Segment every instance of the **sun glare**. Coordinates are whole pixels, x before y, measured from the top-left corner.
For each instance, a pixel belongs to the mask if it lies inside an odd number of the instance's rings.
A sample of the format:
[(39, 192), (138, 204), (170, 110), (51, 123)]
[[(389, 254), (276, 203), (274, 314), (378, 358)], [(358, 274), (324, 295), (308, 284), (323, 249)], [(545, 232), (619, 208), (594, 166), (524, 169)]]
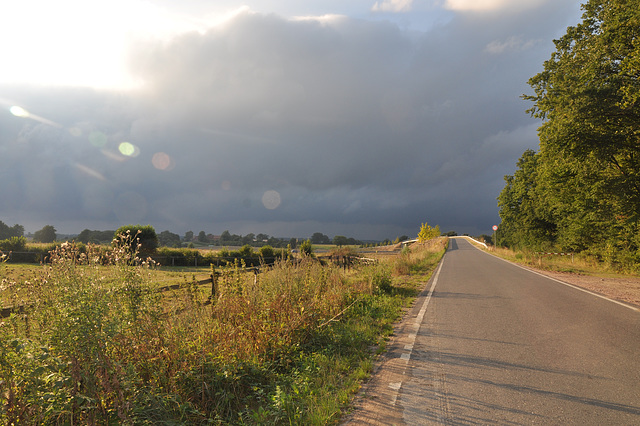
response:
[(14, 116), (26, 118), (29, 117), (29, 113), (23, 108), (19, 106), (13, 106), (9, 108), (10, 111)]
[(136, 83), (128, 72), (126, 61), (129, 44), (138, 39), (148, 37), (163, 37), (194, 28), (196, 24), (182, 17), (172, 15), (162, 8), (142, 0), (113, 0), (109, 2), (88, 2), (84, 0), (61, 0), (54, 2), (47, 0), (21, 0), (0, 2), (0, 49), (3, 65), (0, 69), (0, 84), (25, 84), (81, 86), (124, 89), (134, 87)]

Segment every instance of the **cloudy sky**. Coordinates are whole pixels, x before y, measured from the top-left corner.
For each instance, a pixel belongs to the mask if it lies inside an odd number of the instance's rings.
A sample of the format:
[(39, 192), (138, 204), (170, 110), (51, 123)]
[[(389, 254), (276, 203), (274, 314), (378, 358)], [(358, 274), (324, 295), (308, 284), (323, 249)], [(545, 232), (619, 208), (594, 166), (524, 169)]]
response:
[(113, 229), (126, 224), (152, 224), (158, 232), (255, 233), (286, 237), (307, 237), (316, 232), (371, 240), (418, 234), (422, 221), (461, 233), (488, 234), (499, 220), (496, 198), (524, 149), (537, 147), (536, 129), (540, 123), (525, 114), (530, 105), (519, 96), (532, 91), (525, 82), (539, 71), (554, 49), (552, 41), (581, 19), (579, 0), (249, 0), (245, 1), (171, 0), (23, 0), (0, 3), (0, 218), (7, 225), (21, 224), (31, 233), (49, 224), (61, 233)]

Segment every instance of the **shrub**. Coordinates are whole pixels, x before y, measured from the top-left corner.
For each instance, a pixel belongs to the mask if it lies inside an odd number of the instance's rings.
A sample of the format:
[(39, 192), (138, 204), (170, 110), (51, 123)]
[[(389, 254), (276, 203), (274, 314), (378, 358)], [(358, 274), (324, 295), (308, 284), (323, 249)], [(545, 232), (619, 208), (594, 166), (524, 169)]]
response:
[(313, 247), (311, 241), (312, 240), (306, 240), (302, 243), (301, 243), (299, 248), (302, 255), (308, 257), (313, 256)]
[(114, 244), (120, 245), (123, 237), (130, 242), (130, 249), (131, 253), (138, 253), (143, 256), (154, 254), (159, 244), (157, 235), (155, 229), (150, 225), (143, 226), (139, 225), (127, 225), (119, 228), (115, 231), (114, 240), (118, 240)]
[(0, 240), (0, 251), (26, 251), (26, 243), (27, 241), (25, 237), (13, 237), (4, 240)]

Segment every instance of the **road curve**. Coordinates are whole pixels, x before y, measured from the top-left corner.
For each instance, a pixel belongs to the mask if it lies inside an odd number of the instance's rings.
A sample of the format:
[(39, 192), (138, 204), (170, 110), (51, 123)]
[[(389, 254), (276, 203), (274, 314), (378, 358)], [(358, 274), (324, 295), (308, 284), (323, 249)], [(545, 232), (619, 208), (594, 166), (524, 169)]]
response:
[(453, 239), (439, 267), (412, 310), (397, 330), (397, 336), (353, 414), (347, 419), (346, 424), (401, 424), (414, 425), (437, 424), (465, 425), (472, 424), (528, 424), (625, 425), (640, 424), (640, 312), (636, 310), (558, 282), (497, 258), (474, 247), (464, 239)]

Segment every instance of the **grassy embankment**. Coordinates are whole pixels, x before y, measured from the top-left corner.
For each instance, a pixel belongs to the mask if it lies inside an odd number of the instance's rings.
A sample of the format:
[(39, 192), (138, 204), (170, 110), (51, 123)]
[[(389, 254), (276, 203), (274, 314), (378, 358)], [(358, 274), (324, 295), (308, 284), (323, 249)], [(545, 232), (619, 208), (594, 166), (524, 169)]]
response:
[(0, 420), (6, 424), (325, 424), (337, 422), (350, 400), (371, 371), (376, 347), (381, 351), (394, 323), (441, 258), (446, 240), (439, 240), (372, 265), (358, 266), (347, 271), (309, 259), (299, 264), (280, 262), (256, 277), (239, 266), (228, 268), (219, 279), (216, 297), (208, 304), (206, 288), (196, 286), (193, 277), (182, 275), (182, 289), (160, 294), (156, 290), (163, 277), (163, 273), (144, 263), (136, 265), (126, 243), (114, 249), (106, 257), (79, 254), (72, 245), (64, 245), (52, 253), (52, 262), (35, 270), (0, 264), (2, 305), (27, 306), (0, 322)]
[(517, 250), (501, 247), (490, 247), (488, 250), (493, 254), (508, 260), (521, 264), (548, 271), (570, 273), (595, 276), (610, 277), (639, 276), (639, 265), (623, 265), (618, 263), (610, 262), (586, 253), (577, 253), (551, 254), (536, 252), (529, 250)]

